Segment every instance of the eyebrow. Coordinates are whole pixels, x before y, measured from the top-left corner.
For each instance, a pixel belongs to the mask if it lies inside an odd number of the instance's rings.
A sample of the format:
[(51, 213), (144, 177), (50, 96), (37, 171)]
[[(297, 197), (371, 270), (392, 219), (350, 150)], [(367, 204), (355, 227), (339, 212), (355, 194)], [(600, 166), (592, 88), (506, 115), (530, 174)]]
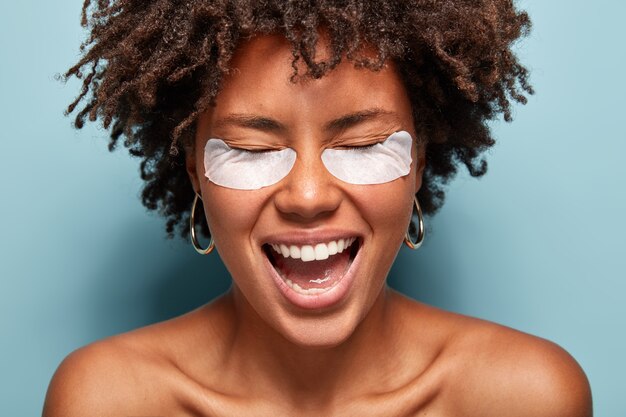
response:
[[(288, 129), (283, 124), (271, 118), (267, 117), (250, 114), (241, 113), (234, 113), (216, 121), (214, 127), (222, 127), (226, 125), (232, 125), (269, 132), (280, 132)], [(379, 108), (371, 108), (344, 115), (325, 124), (324, 129), (327, 131), (340, 131), (357, 125), (361, 123), (379, 118), (393, 113)]]
[(330, 131), (340, 131), (357, 125), (361, 123), (379, 118), (383, 116), (391, 114), (391, 112), (378, 108), (371, 108), (342, 116), (329, 122), (325, 126), (325, 130)]
[(276, 120), (266, 117), (248, 114), (230, 114), (224, 118), (220, 119), (215, 123), (215, 127), (222, 127), (226, 125), (234, 125), (242, 127), (264, 131), (273, 132), (282, 131), (286, 130), (285, 126)]

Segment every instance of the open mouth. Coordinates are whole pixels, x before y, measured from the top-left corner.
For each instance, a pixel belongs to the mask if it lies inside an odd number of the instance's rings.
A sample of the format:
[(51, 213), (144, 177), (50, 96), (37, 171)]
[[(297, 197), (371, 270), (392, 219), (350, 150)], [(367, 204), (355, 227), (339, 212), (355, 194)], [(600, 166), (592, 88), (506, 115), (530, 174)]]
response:
[(328, 291), (337, 285), (348, 271), (360, 248), (361, 242), (357, 237), (351, 237), (328, 242), (309, 245), (290, 245), (279, 243), (271, 243), (263, 245), (263, 249), (271, 264), (285, 283), (296, 292), (303, 295), (311, 295), (320, 294)]

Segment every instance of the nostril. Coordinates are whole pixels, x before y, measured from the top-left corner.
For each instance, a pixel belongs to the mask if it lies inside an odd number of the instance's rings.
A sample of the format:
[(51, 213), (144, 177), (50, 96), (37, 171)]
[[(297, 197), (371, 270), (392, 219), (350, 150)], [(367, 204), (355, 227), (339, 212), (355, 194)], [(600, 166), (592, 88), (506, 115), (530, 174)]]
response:
[(317, 193), (306, 196), (301, 193), (296, 193), (284, 194), (275, 198), (275, 205), (278, 211), (287, 216), (305, 219), (312, 219), (325, 218), (331, 216), (338, 208), (342, 198), (331, 195), (334, 193), (330, 192), (324, 193)]
[(277, 192), (274, 198), (274, 203), (278, 211), (286, 215), (291, 215), (309, 219), (327, 215), (337, 210), (340, 205), (343, 198), (341, 190), (331, 185), (325, 184), (313, 187), (307, 186), (307, 184), (292, 183)]

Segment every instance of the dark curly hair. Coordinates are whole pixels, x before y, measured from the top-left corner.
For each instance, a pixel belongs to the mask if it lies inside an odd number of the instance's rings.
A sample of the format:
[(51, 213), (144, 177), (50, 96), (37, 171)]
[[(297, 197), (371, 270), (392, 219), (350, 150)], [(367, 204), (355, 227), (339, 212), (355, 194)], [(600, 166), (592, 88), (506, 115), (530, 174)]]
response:
[[(532, 94), (527, 69), (520, 64), (511, 49), (514, 42), (530, 30), (530, 21), (527, 13), (516, 10), (512, 0), (255, 0), (84, 0), (81, 24), (90, 30), (90, 36), (81, 46), (82, 59), (65, 73), (65, 79), (74, 76), (83, 80), (81, 92), (65, 112), (72, 113), (81, 102), (74, 124), (81, 129), (86, 117), (91, 121), (100, 119), (106, 129), (111, 128), (109, 149), (113, 150), (122, 136), (130, 154), (142, 158), (140, 173), (145, 183), (142, 193), (143, 205), (167, 217), (166, 230), (171, 238), (177, 226), (184, 237), (189, 231), (188, 220), (193, 191), (185, 170), (184, 149), (193, 142), (196, 118), (214, 103), (230, 61), (239, 43), (257, 34), (282, 34), (291, 43), (295, 83), (299, 77), (321, 78), (346, 58), (359, 67), (380, 70), (386, 60), (393, 60), (402, 76), (412, 105), (416, 134), (426, 142), (426, 163), (423, 182), (418, 197), (425, 213), (432, 214), (443, 204), (443, 187), (456, 173), (459, 165), (465, 165), (473, 177), (483, 176), (488, 166), (481, 153), (494, 144), (487, 122), (502, 114), (505, 120), (511, 121), (510, 100), (526, 103), (525, 93)], [(319, 32), (322, 27), (329, 36), (330, 57), (324, 60), (314, 59)], [(306, 74), (297, 74), (299, 60), (306, 64)], [(373, 47), (376, 54), (366, 53), (366, 47)]]

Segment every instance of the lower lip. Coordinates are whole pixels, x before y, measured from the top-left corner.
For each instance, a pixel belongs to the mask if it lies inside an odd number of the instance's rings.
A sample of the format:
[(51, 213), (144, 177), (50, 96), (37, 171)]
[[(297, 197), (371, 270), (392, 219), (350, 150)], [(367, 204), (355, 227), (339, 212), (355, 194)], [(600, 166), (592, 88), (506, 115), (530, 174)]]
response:
[(292, 304), (303, 309), (312, 310), (328, 308), (341, 302), (347, 295), (354, 281), (358, 267), (362, 247), (360, 247), (355, 257), (352, 261), (345, 274), (333, 287), (322, 293), (306, 295), (297, 292), (288, 286), (286, 282), (282, 279), (265, 254), (262, 256), (265, 258), (264, 263), (277, 287), (286, 299)]

